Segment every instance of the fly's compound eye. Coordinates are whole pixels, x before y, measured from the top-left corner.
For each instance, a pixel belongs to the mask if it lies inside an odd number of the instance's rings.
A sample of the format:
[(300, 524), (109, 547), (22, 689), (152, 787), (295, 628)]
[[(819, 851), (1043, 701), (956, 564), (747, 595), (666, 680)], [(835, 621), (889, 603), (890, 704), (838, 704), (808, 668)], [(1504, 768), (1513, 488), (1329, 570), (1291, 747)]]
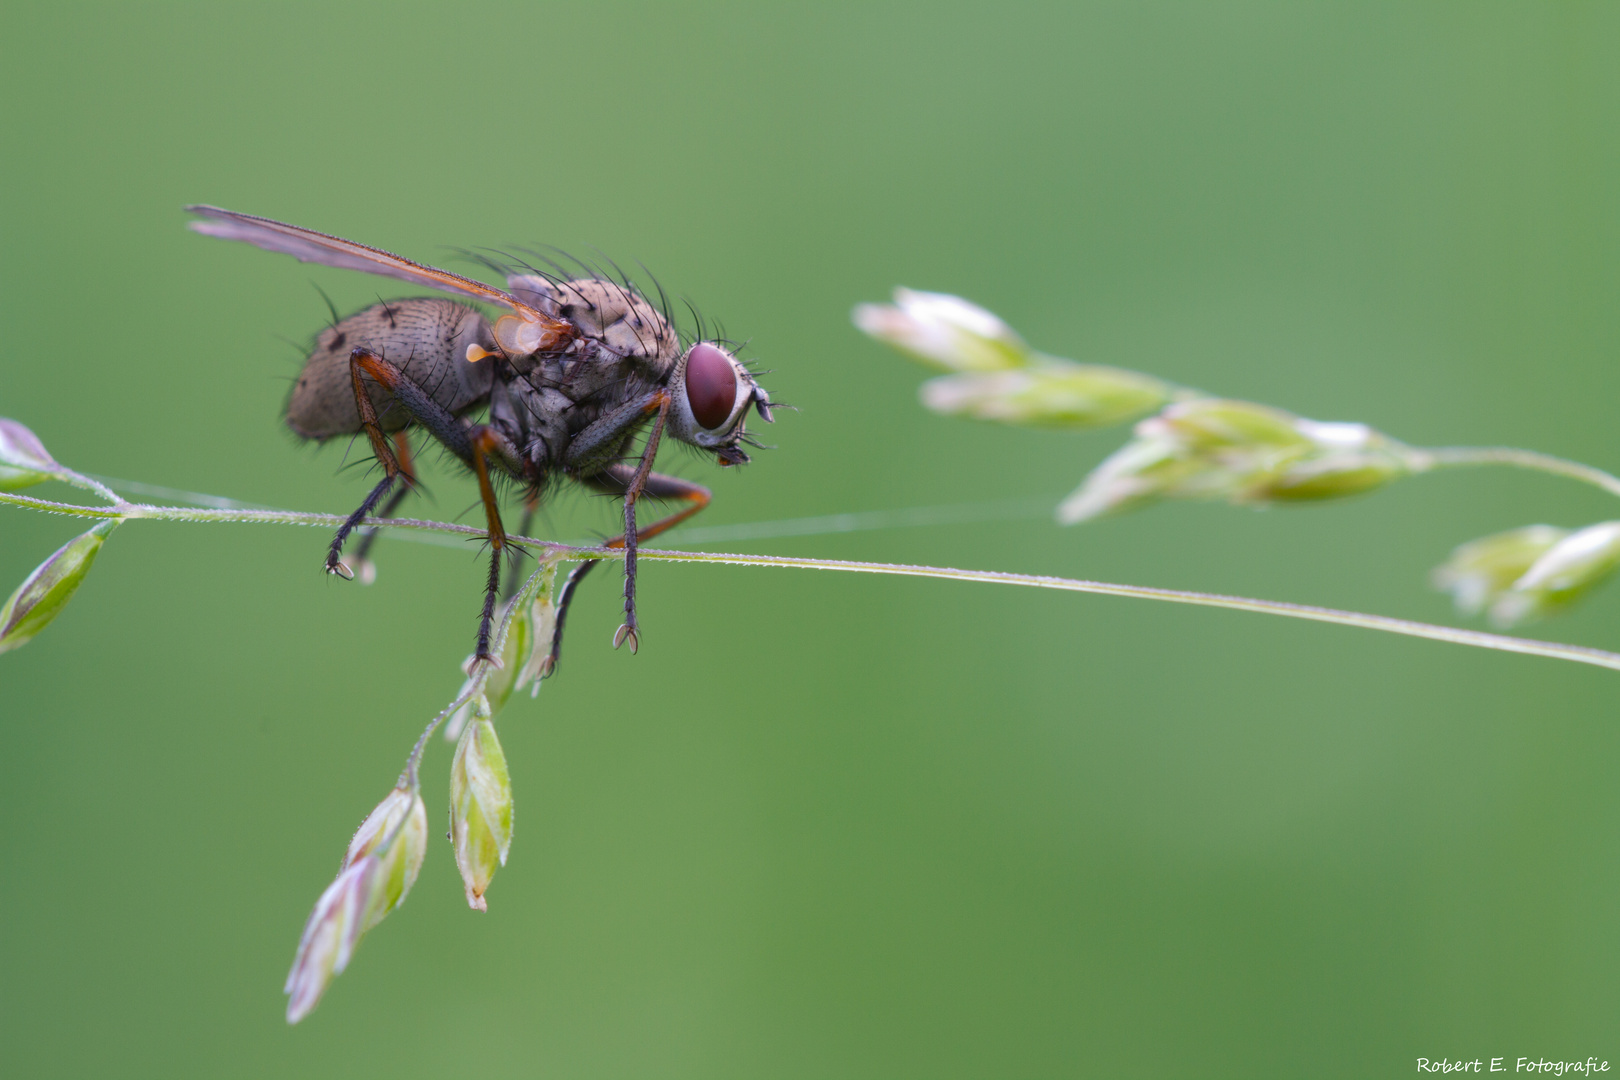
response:
[(720, 428), (731, 416), (735, 407), (738, 381), (732, 362), (720, 349), (706, 343), (700, 343), (692, 348), (687, 358), (685, 374), (685, 388), (692, 416), (704, 429), (713, 430)]

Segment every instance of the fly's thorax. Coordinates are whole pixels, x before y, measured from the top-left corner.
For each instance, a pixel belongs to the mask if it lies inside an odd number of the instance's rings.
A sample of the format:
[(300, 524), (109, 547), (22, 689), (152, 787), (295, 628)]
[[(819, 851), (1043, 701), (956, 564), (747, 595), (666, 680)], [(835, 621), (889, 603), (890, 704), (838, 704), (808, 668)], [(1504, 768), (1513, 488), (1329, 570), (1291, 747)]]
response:
[(750, 458), (739, 446), (746, 434), (745, 417), (751, 404), (765, 422), (772, 422), (770, 397), (741, 362), (729, 351), (711, 342), (697, 342), (680, 358), (669, 384), (673, 399), (669, 420), (669, 434), (681, 441), (716, 453), (721, 465), (745, 464)]
[(750, 459), (740, 446), (746, 434), (744, 420), (751, 404), (766, 423), (772, 421), (769, 395), (730, 351), (713, 342), (698, 342), (682, 353), (675, 330), (661, 313), (631, 288), (610, 280), (592, 278), (558, 282), (534, 275), (512, 275), (506, 281), (513, 295), (548, 315), (571, 321), (580, 333), (563, 352), (552, 356), (541, 354), (514, 362), (514, 369), (534, 388), (558, 388), (568, 398), (566, 430), (575, 435), (612, 409), (659, 387), (668, 387), (673, 399), (668, 424), (670, 437), (714, 453), (722, 465), (742, 464)]
[(634, 361), (660, 376), (671, 370), (681, 354), (677, 335), (663, 315), (633, 288), (611, 280), (591, 278), (554, 282), (535, 275), (514, 275), (507, 278), (508, 288), (514, 296), (548, 315), (567, 320), (575, 325), (581, 338), (570, 347), (574, 351), (588, 351)]
[[(490, 393), (492, 365), (465, 362), (468, 346), (495, 347), (487, 320), (478, 311), (449, 299), (417, 298), (377, 303), (322, 331), (289, 396), (285, 415), (290, 428), (301, 437), (320, 439), (359, 432), (361, 427), (350, 370), (351, 350), (363, 346), (397, 366), (438, 404), (456, 414), (479, 404)], [(412, 419), (387, 390), (366, 379), (366, 386), (383, 428), (390, 430), (402, 428)]]
[[(534, 275), (512, 275), (506, 281), (512, 295), (548, 315), (572, 322), (578, 333), (561, 351), (510, 358), (511, 369), (526, 386), (518, 393), (529, 407), (525, 425), (534, 430), (544, 429), (553, 455), (561, 455), (567, 439), (621, 405), (665, 384), (680, 358), (679, 338), (664, 316), (633, 289), (612, 280), (589, 278), (557, 282)], [(565, 433), (561, 443), (551, 432), (559, 429)]]

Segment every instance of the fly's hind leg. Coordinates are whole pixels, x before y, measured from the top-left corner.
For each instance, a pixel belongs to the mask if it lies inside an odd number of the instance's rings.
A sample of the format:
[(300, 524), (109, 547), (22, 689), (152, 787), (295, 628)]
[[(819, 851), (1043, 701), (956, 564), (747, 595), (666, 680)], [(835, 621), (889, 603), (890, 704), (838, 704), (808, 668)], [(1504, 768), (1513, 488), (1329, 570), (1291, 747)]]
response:
[(392, 363), (363, 346), (351, 352), (350, 367), (360, 420), (386, 476), (339, 530), (328, 552), (328, 571), (353, 576), (340, 560), (341, 547), (353, 529), (368, 516), (404, 470), (382, 431), (362, 378), (367, 377), (388, 390), (409, 415), (452, 453), (473, 469), (477, 477), (488, 524), (491, 559), (477, 641), (476, 660), (493, 661), (489, 648), (494, 609), (500, 585), (500, 560), (508, 545), (490, 477), (492, 461), (509, 473), (519, 469), (519, 455), (504, 436), (488, 425), (465, 426)]
[(385, 475), (338, 530), (329, 547), (325, 564), (326, 571), (352, 580), (355, 574), (342, 559), (342, 550), (350, 534), (374, 509), (391, 488), (403, 469), (380, 426), (375, 408), (364, 385), (363, 375), (369, 375), (376, 382), (391, 390), (409, 380), (397, 367), (364, 347), (357, 347), (351, 352), (350, 369), (352, 385), (362, 429), (368, 438), (377, 462), (383, 466)]
[[(418, 486), (407, 431), (403, 429), (393, 435), (393, 448), (400, 467), (400, 478), (403, 482), (402, 486), (393, 492), (376, 516), (382, 518), (393, 517), (405, 498)], [(375, 579), (376, 569), (369, 557), (369, 553), (381, 531), (373, 526), (362, 529), (360, 542), (354, 553), (353, 562), (357, 579), (364, 584), (371, 584)]]
[[(700, 485), (668, 475), (650, 472), (643, 479), (640, 496), (659, 502), (684, 502), (688, 504), (677, 512), (639, 529), (638, 538), (651, 539), (687, 520), (708, 506), (712, 498), (710, 490)], [(545, 674), (553, 673), (560, 658), (561, 641), (568, 609), (579, 583), (600, 560), (589, 560), (579, 564), (569, 575), (557, 598), (557, 612)], [(589, 486), (612, 495), (626, 495), (638, 471), (627, 465), (615, 465), (582, 481)], [(625, 546), (626, 537), (622, 534), (604, 542), (603, 547), (616, 548)]]

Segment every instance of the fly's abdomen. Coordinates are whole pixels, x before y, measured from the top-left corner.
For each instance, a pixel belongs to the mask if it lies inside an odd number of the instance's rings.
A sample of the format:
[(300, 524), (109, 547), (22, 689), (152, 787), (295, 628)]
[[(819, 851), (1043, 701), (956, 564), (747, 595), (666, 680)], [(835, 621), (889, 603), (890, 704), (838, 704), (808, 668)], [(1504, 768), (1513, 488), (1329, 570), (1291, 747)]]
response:
[[(287, 424), (299, 436), (318, 439), (359, 432), (361, 427), (350, 371), (350, 354), (355, 347), (363, 346), (399, 367), (438, 404), (456, 414), (485, 401), (491, 389), (492, 362), (469, 363), (466, 358), (467, 345), (475, 344), (494, 351), (494, 341), (487, 320), (475, 309), (448, 299), (420, 298), (378, 303), (321, 332), (313, 352), (295, 383), (287, 404)], [(388, 391), (366, 379), (365, 386), (385, 430), (402, 429), (412, 418)]]

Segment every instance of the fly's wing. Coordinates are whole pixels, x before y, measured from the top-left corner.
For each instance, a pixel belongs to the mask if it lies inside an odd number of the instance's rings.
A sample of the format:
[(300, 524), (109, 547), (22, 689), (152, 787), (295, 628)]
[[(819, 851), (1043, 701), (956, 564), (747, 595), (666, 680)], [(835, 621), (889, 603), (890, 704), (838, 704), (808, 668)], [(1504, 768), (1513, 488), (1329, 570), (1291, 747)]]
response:
[(500, 318), (494, 328), (497, 342), (508, 352), (519, 356), (556, 347), (577, 334), (573, 324), (547, 314), (503, 290), (448, 271), (420, 264), (383, 250), (262, 217), (238, 213), (207, 205), (193, 205), (185, 208), (207, 220), (189, 222), (189, 228), (201, 234), (253, 244), (267, 250), (288, 254), (301, 261), (373, 273), (504, 307), (514, 314)]

